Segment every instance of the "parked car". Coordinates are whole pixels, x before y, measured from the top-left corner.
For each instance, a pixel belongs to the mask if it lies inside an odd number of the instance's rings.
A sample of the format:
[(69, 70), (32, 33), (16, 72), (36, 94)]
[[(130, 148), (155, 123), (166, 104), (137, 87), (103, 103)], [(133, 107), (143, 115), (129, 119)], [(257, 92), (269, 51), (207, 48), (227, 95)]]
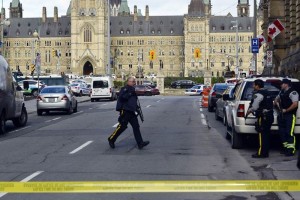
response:
[(152, 81), (144, 80), (142, 84), (143, 85), (155, 86), (154, 85), (154, 83)]
[(190, 88), (196, 85), (196, 83), (190, 80), (178, 80), (171, 83), (171, 88)]
[(233, 84), (221, 83), (215, 83), (211, 89), (208, 97), (208, 110), (209, 112), (213, 112), (216, 106), (216, 103), (218, 99), (219, 95), (221, 95), (228, 87), (229, 86)]
[(160, 94), (159, 90), (157, 88), (153, 88), (149, 86), (145, 85), (136, 85), (135, 87), (135, 91), (137, 95), (143, 95), (147, 96), (158, 95)]
[(77, 100), (71, 90), (68, 86), (48, 86), (44, 88), (43, 88), (37, 98), (37, 115), (42, 115), (44, 111), (45, 112), (49, 113), (49, 111), (65, 111), (69, 114), (77, 112), (77, 104), (78, 106)]
[(71, 89), (75, 96), (91, 95), (90, 94), (90, 90), (87, 85), (88, 84), (82, 83), (72, 83), (70, 86)]
[(223, 97), (223, 95), (229, 95), (229, 97), (233, 97), (234, 87), (232, 84), (231, 86), (227, 86), (229, 87), (224, 91), (222, 95), (218, 94), (218, 99), (216, 103), (215, 115), (215, 119), (218, 120), (223, 119), (223, 124), (226, 125), (226, 120), (227, 122), (226, 115), (226, 110), (228, 110), (227, 108), (228, 100), (224, 100)]
[[(223, 95), (223, 100), (230, 100), (228, 103), (228, 111), (226, 112), (227, 124), (226, 122), (227, 132), (227, 138), (231, 138), (231, 144), (232, 148), (243, 148), (243, 140), (247, 137), (243, 137), (248, 134), (257, 134), (255, 127), (256, 117), (250, 114), (245, 120), (245, 113), (247, 112), (252, 97), (253, 87), (253, 82), (258, 78), (247, 78), (238, 82), (235, 86), (233, 96), (231, 97), (228, 95)], [(258, 77), (265, 82), (265, 88), (270, 92), (271, 96), (275, 99), (281, 89), (281, 80), (284, 78), (276, 77)], [(294, 133), (296, 134), (300, 134), (300, 109), (297, 109), (296, 119)], [(274, 122), (271, 128), (271, 133), (277, 133), (278, 131), (277, 117), (279, 113), (275, 108), (274, 111)], [(299, 80), (295, 79), (290, 79), (292, 82), (293, 88), (297, 90), (298, 94), (300, 91), (300, 84)], [(300, 101), (297, 106), (300, 107)]]
[(18, 85), (12, 75), (11, 70), (3, 56), (0, 55), (0, 134), (4, 134), (6, 131), (6, 121), (11, 120), (16, 127), (22, 127), (27, 124), (28, 116), (21, 87)]
[(185, 91), (185, 95), (202, 95), (202, 93), (203, 89), (207, 88), (207, 86), (202, 84), (203, 85), (196, 85), (189, 89), (186, 89)]
[(113, 81), (113, 78), (108, 76), (104, 76), (106, 77), (93, 77), (91, 81), (91, 91), (90, 95), (91, 99), (91, 102), (94, 102), (95, 100), (104, 99), (109, 99), (112, 101), (117, 99), (117, 96)]
[(38, 87), (40, 90), (46, 86), (46, 84), (42, 81), (33, 80), (27, 79), (29, 80), (23, 80), (18, 82), (18, 84), (23, 90), (23, 94), (26, 95), (31, 95), (35, 97), (38, 95)]

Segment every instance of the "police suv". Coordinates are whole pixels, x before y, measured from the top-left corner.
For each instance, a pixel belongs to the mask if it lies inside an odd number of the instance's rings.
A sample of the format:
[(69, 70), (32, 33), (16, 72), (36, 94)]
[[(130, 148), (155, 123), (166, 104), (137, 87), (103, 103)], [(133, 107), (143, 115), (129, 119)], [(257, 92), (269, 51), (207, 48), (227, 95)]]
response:
[[(223, 95), (223, 99), (228, 101), (228, 105), (224, 108), (225, 112), (225, 122), (227, 129), (227, 133), (226, 138), (231, 140), (231, 147), (237, 149), (242, 148), (244, 139), (247, 134), (257, 134), (255, 127), (256, 118), (251, 114), (246, 118), (245, 118), (251, 99), (252, 99), (253, 85), (254, 80), (259, 79), (263, 80), (265, 84), (264, 88), (268, 90), (273, 99), (278, 95), (281, 89), (281, 80), (284, 78), (276, 77), (257, 77), (253, 78), (247, 78), (239, 81), (236, 85), (231, 94)], [(296, 134), (300, 134), (300, 102), (298, 108), (297, 112), (296, 123), (294, 133)], [(271, 128), (272, 133), (278, 131), (277, 117), (279, 114), (278, 110), (274, 109), (274, 122)], [(290, 79), (292, 83), (292, 87), (299, 93), (300, 88), (300, 84), (299, 80), (295, 79)]]
[(17, 127), (21, 127), (26, 125), (28, 117), (24, 101), (24, 97), (22, 92), (22, 88), (17, 84), (7, 63), (3, 56), (0, 56), (0, 134), (4, 134), (6, 130), (5, 127), (7, 120), (12, 120), (13, 124)]

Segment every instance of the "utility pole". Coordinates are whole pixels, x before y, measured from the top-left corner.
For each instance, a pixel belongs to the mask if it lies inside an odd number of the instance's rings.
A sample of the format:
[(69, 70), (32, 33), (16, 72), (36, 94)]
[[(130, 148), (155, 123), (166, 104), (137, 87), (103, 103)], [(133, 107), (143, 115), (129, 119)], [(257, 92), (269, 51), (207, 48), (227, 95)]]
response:
[[(257, 38), (257, 4), (256, 0), (254, 0), (254, 12), (253, 27), (253, 38)], [(254, 65), (254, 75), (257, 75), (257, 55), (255, 52), (253, 55), (254, 63), (253, 61)]]
[(236, 75), (237, 80), (239, 77), (239, 61), (238, 57), (239, 59), (238, 50), (239, 52), (238, 43), (238, 20), (234, 21), (231, 22), (236, 24), (232, 27), (235, 27), (236, 29), (236, 70), (235, 70), (237, 74)]

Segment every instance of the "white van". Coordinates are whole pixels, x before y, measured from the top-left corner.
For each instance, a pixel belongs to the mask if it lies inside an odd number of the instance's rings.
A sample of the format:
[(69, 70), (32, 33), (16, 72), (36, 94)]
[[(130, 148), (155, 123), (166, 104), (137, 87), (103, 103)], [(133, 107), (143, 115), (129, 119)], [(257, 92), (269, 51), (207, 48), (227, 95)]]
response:
[(5, 127), (7, 120), (12, 120), (13, 124), (17, 127), (21, 127), (26, 125), (28, 117), (25, 105), (24, 100), (22, 89), (16, 82), (12, 75), (11, 70), (3, 56), (0, 56), (0, 134), (4, 134), (6, 131)]
[(95, 100), (106, 99), (115, 100), (117, 97), (116, 92), (114, 87), (113, 78), (106, 76), (104, 77), (93, 77), (91, 81), (91, 92), (90, 96), (91, 98), (91, 102), (94, 102)]

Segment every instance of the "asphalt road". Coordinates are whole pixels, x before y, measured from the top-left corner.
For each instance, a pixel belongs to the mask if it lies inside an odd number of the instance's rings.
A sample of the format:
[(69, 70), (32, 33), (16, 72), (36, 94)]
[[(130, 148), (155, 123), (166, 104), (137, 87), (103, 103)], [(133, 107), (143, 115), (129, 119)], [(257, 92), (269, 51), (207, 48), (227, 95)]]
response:
[[(137, 147), (130, 126), (120, 137), (116, 143), (116, 149), (110, 149), (107, 140), (117, 124), (118, 113), (114, 111), (116, 102), (105, 101), (97, 102), (84, 102), (79, 104), (78, 113), (70, 115), (52, 111), (49, 115), (37, 116), (34, 112), (29, 115), (28, 125), (21, 129), (15, 129), (9, 121), (8, 125), (9, 132), (0, 137), (0, 181), (100, 181), (163, 180), (249, 180), (272, 179), (300, 179), (300, 174), (296, 167), (291, 167), (296, 158), (285, 158), (278, 153), (275, 146), (272, 150), (270, 160), (255, 160), (250, 157), (255, 150), (255, 145), (250, 145), (242, 150), (232, 150), (229, 143), (225, 138), (225, 129), (221, 122), (215, 121), (213, 115), (200, 107), (199, 97), (173, 97), (155, 96), (139, 98), (144, 112), (145, 121), (141, 126), (141, 130), (144, 140), (149, 140), (150, 144), (141, 151)], [(191, 200), (202, 199), (242, 199), (292, 199), (293, 193), (167, 193), (136, 193), (132, 194), (0, 194), (0, 200), (22, 200), (44, 200), (63, 199), (81, 200), (106, 199), (121, 200), (125, 199), (152, 200), (187, 199)], [(287, 171), (284, 167), (289, 166)]]

